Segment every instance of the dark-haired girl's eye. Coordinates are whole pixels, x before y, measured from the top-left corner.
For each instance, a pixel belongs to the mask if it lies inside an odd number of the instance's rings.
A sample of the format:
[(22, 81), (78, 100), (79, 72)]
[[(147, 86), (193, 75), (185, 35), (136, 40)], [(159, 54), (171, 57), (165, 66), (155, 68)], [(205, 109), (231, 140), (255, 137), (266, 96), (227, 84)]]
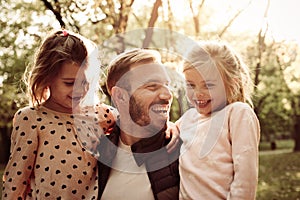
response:
[(74, 84), (73, 80), (72, 82), (65, 82), (63, 83), (67, 86), (73, 86)]

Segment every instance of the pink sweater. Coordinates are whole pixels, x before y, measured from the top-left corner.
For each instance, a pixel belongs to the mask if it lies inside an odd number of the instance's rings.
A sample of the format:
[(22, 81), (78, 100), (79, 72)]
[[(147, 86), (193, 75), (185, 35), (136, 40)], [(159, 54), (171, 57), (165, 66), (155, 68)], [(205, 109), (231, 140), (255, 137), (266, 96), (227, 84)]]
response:
[(255, 199), (258, 176), (258, 147), (260, 135), (260, 131), (259, 122), (255, 114), (248, 104), (237, 102), (229, 105), (219, 111), (214, 113), (209, 117), (202, 116), (193, 108), (189, 110), (177, 121), (184, 144), (181, 149), (181, 155), (179, 160), (180, 180), (180, 199), (211, 199), (216, 200), (220, 199), (253, 200)]

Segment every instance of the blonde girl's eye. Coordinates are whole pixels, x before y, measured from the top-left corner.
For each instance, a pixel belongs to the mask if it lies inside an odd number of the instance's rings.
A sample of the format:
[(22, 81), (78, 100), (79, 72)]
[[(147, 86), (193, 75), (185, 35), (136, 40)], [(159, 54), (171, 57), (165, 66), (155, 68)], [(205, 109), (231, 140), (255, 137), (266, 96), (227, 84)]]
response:
[(186, 85), (187, 89), (194, 89), (195, 88), (195, 84), (187, 82), (186, 81)]
[(207, 83), (206, 85), (207, 89), (211, 89), (216, 85), (212, 83), (211, 83)]

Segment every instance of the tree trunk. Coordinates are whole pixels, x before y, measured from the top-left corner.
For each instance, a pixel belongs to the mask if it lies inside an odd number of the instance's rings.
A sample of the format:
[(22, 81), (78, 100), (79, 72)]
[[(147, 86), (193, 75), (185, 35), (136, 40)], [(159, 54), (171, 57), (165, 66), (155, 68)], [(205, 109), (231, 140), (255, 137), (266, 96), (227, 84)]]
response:
[(200, 4), (199, 2), (198, 10), (195, 11), (193, 7), (193, 0), (189, 0), (189, 6), (191, 10), (193, 18), (195, 33), (196, 38), (198, 38), (200, 34), (200, 16), (202, 8), (205, 2), (205, 0), (202, 0)]
[(9, 127), (5, 126), (6, 127), (0, 127), (0, 142), (1, 146), (0, 157), (0, 164), (6, 164), (8, 162), (10, 154), (10, 148), (11, 142), (10, 137), (12, 129), (13, 128)]
[(146, 36), (143, 42), (143, 46), (141, 47), (145, 48), (149, 47), (151, 40), (152, 40), (153, 30), (154, 25), (157, 20), (158, 16), (158, 10), (161, 5), (162, 5), (162, 1), (160, 0), (156, 0), (156, 2), (155, 2), (152, 10), (151, 17), (148, 23), (148, 29), (146, 31)]
[(299, 152), (300, 150), (300, 116), (299, 114), (296, 118), (294, 128), (294, 139), (295, 141), (294, 152)]

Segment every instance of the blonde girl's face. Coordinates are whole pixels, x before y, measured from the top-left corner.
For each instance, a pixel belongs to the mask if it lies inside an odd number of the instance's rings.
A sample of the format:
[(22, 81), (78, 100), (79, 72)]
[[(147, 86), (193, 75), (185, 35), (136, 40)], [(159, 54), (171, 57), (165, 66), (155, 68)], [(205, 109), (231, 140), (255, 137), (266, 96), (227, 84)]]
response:
[(192, 67), (184, 71), (184, 75), (186, 80), (186, 90), (188, 99), (192, 105), (196, 108), (199, 113), (203, 115), (208, 116), (215, 111), (220, 110), (226, 106), (227, 101), (225, 89), (223, 81), (219, 72), (215, 67), (204, 67), (196, 68)]
[(84, 68), (79, 66), (78, 64), (70, 63), (64, 63), (61, 67), (60, 71), (52, 82), (49, 87), (50, 93), (50, 98), (46, 101), (44, 105), (49, 108), (58, 112), (68, 113), (72, 113), (82, 100), (86, 93), (88, 89), (88, 84), (86, 80), (84, 72)]

